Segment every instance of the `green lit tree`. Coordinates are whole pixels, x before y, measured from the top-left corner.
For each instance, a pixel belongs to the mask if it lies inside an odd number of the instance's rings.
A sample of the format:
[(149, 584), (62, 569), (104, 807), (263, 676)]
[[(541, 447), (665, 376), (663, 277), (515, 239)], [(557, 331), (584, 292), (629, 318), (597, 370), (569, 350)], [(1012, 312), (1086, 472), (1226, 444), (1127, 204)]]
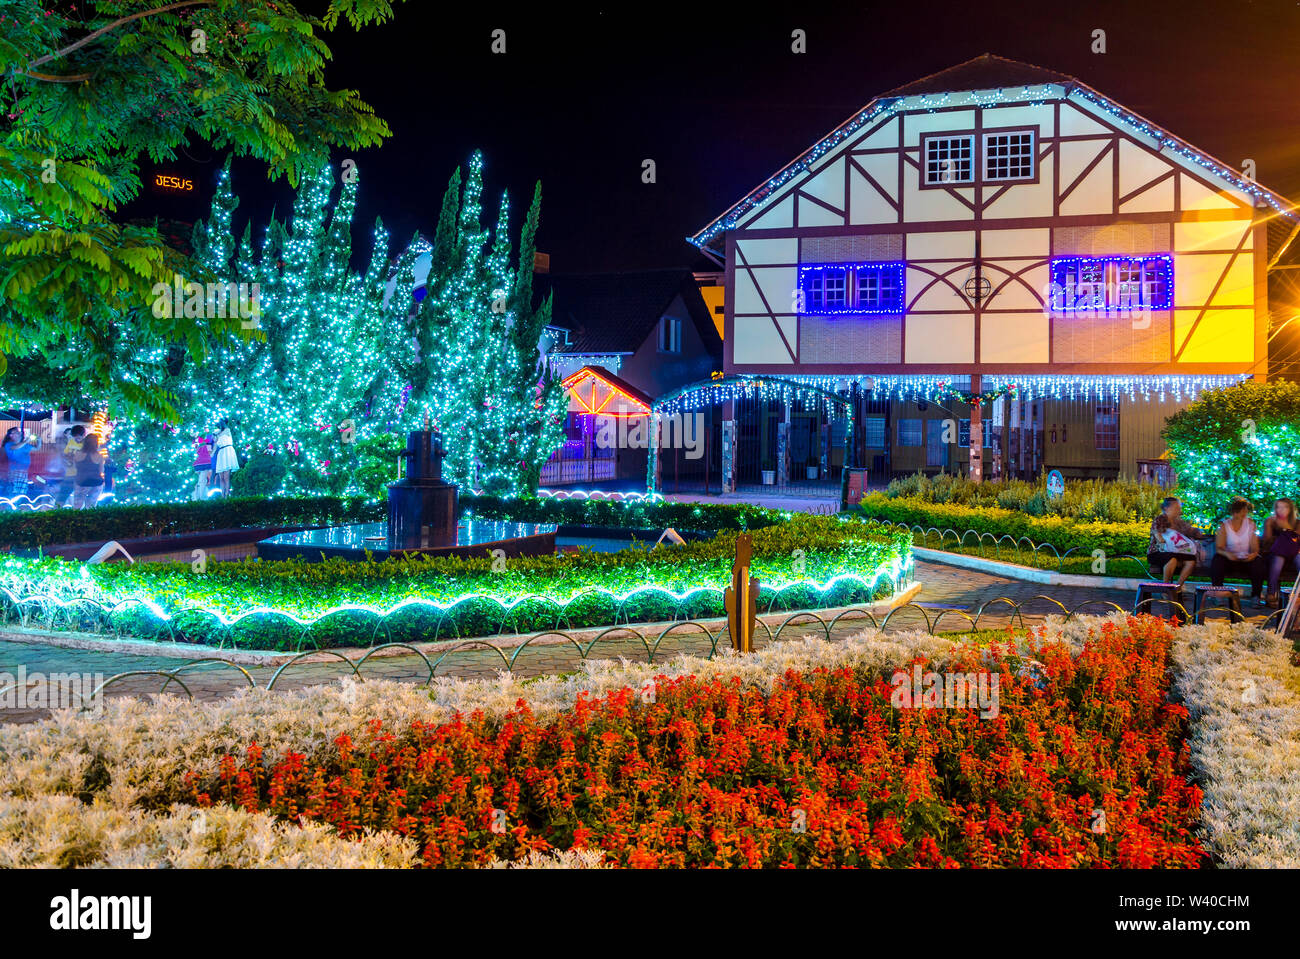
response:
[(1187, 513), (1197, 522), (1207, 523), (1225, 514), (1231, 497), (1238, 495), (1251, 499), (1260, 515), (1269, 512), (1275, 499), (1300, 495), (1300, 385), (1277, 379), (1267, 383), (1250, 382), (1204, 393), (1197, 401), (1170, 417), (1163, 432), (1178, 479), (1177, 491), (1184, 500)]
[(440, 423), (448, 450), (446, 466), (451, 478), (462, 486), (506, 494), (534, 492), (542, 463), (563, 440), (560, 424), (563, 412), (563, 393), (538, 345), (550, 315), (549, 300), (534, 308), (531, 282), (541, 194), (539, 186), (521, 232), (518, 266), (512, 263), (508, 196), (502, 198), (494, 231), (482, 227), (482, 154), (474, 153), (464, 176), (456, 170), (445, 194), (430, 255), (431, 267), (426, 294), (415, 311), (413, 335), (420, 351), (409, 374), (413, 393), (407, 421), (428, 415)]
[(237, 485), (258, 477), (256, 493), (356, 492), (361, 448), (383, 427), (373, 410), (393, 387), (388, 333), (382, 303), (387, 267), (387, 234), (377, 222), (369, 266), (360, 274), (350, 269), (352, 224), (358, 180), (354, 172), (345, 178), (332, 209), (333, 171), (325, 166), (304, 178), (288, 222), (272, 219), (260, 250), (253, 254), (248, 231), (237, 241), (231, 229), (236, 204), (227, 171), (223, 171), (209, 220), (195, 231), (196, 253), (213, 273), (233, 276), (256, 305), (255, 316), (240, 316), (249, 336), (223, 344), (200, 362), (186, 360), (175, 390), (182, 415), (180, 429), (174, 433), (157, 423), (132, 429), (132, 459), (142, 468), (136, 479), (145, 489), (175, 490), (189, 482), (193, 435), (215, 432), (220, 419), (231, 420), (238, 448), (253, 466)]

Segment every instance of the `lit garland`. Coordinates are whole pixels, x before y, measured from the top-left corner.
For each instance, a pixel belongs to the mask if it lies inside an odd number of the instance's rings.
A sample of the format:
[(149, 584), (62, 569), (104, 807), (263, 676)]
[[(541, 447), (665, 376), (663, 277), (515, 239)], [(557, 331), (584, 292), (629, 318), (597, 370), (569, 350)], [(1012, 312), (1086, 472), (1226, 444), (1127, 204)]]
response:
[[(794, 374), (778, 376), (738, 375), (692, 385), (656, 404), (656, 410), (666, 415), (738, 399), (757, 399), (787, 402), (794, 397), (807, 401), (820, 400), (823, 412), (836, 402), (822, 393), (846, 397), (852, 392), (870, 393), (872, 399), (910, 401), (949, 397), (969, 403), (978, 397), (982, 403), (1008, 396), (1029, 400), (1118, 399), (1195, 399), (1202, 391), (1235, 385), (1249, 378), (1246, 374), (1094, 375), (1040, 374), (982, 374), (982, 388), (978, 393), (954, 385), (963, 378), (948, 374), (862, 374), (851, 375)], [(800, 394), (798, 388), (810, 388), (810, 394)]]
[(1133, 400), (1193, 400), (1203, 391), (1235, 385), (1247, 379), (1246, 374), (1216, 375), (1073, 375), (985, 374), (982, 381), (989, 387), (1017, 386), (1023, 399), (1065, 399), (1108, 400), (1126, 398)]
[[(709, 614), (719, 614), (730, 558), (716, 554), (694, 559), (691, 547), (671, 547), (630, 565), (604, 554), (590, 554), (585, 567), (581, 558), (560, 558), (550, 570), (536, 558), (524, 561), (518, 571), (472, 575), (453, 565), (444, 581), (413, 582), (408, 567), (395, 568), (390, 578), (376, 580), (372, 571), (360, 571), (357, 580), (331, 583), (318, 593), (295, 587), (292, 600), (269, 602), (265, 584), (190, 572), (189, 567), (132, 569), (93, 568), (67, 561), (0, 556), (0, 592), (14, 608), (38, 608), (50, 617), (51, 628), (77, 628), (75, 616), (60, 621), (57, 612), (98, 606), (119, 629), (119, 617), (139, 610), (163, 625), (185, 620), (187, 633), (209, 630), (192, 617), (209, 618), (223, 629), (247, 622), (275, 627), (278, 620), (306, 627), (340, 614), (362, 613), (386, 620), (406, 610), (426, 610), (437, 615), (439, 622), (468, 606), (449, 628), (463, 637), (485, 605), (493, 611), (491, 622), (504, 625), (514, 611), (542, 605), (564, 618), (577, 615), (574, 606), (596, 600), (614, 605), (586, 609), (585, 615), (609, 626), (628, 616), (627, 604), (654, 599), (680, 611), (685, 603), (705, 598)], [(755, 558), (754, 568), (763, 581), (762, 600), (770, 606), (792, 591), (810, 591), (813, 606), (849, 601), (854, 590), (874, 590), (886, 583), (897, 590), (911, 577), (913, 561), (910, 537), (841, 519), (834, 527), (846, 533), (842, 541), (807, 550), (807, 570), (794, 568), (783, 552)], [(341, 625), (334, 641), (355, 646), (373, 642), (372, 623), (351, 629)], [(438, 561), (420, 565), (420, 576), (437, 572)], [(496, 589), (473, 588), (473, 581), (501, 583)], [(371, 594), (372, 602), (352, 598), (360, 589)], [(640, 611), (675, 616), (673, 609), (646, 610)], [(414, 587), (426, 595), (410, 595)]]

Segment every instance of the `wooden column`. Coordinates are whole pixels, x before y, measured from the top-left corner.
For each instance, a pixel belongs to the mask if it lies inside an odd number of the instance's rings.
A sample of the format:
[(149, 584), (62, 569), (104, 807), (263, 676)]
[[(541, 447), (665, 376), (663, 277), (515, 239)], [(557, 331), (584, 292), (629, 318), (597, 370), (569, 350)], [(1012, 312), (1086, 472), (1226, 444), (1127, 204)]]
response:
[(973, 395), (973, 401), (970, 405), (969, 468), (969, 479), (975, 483), (981, 483), (983, 478), (982, 459), (983, 444), (982, 413), (982, 402), (979, 396), (981, 389), (981, 375), (972, 373), (971, 380), (971, 391)]

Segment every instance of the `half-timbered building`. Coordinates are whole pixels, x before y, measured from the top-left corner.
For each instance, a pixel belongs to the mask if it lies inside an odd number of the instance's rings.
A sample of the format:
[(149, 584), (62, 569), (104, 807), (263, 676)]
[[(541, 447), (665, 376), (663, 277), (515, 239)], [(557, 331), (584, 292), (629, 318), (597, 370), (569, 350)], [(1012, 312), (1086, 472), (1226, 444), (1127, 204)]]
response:
[[(803, 448), (808, 464), (873, 466), (882, 475), (941, 469), (984, 475), (1029, 475), (1054, 467), (1074, 476), (1132, 476), (1158, 466), (1164, 417), (1207, 387), (1267, 376), (1268, 270), (1294, 235), (1295, 217), (1287, 200), (1071, 76), (987, 54), (881, 95), (689, 239), (720, 265), (725, 377), (712, 386), (714, 400), (725, 401), (735, 451), (730, 482), (746, 482), (745, 465), (773, 466), (781, 482), (803, 478), (804, 463), (791, 460), (791, 447)], [(792, 403), (774, 404), (780, 381), (819, 391)], [(791, 438), (800, 414), (810, 417), (811, 453)], [(827, 396), (851, 403), (855, 426), (848, 441), (839, 406)]]

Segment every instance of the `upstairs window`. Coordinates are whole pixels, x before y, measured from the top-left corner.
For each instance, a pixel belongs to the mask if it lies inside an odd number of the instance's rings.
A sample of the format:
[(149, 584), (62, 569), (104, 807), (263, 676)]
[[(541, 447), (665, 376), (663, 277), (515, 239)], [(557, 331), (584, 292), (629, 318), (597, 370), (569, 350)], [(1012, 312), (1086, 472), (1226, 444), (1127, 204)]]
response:
[(900, 262), (869, 262), (853, 264), (816, 264), (800, 266), (801, 313), (805, 315), (822, 315), (880, 313), (902, 313), (904, 308), (904, 265)]
[(1035, 156), (1034, 133), (1030, 130), (993, 132), (984, 134), (984, 180), (989, 181), (1009, 181), (1033, 179), (1035, 175)]
[(659, 352), (670, 353), (681, 353), (681, 320), (676, 318), (662, 316), (659, 327), (659, 339), (658, 346)]
[(954, 136), (925, 137), (923, 141), (924, 165), (924, 184), (939, 186), (950, 184), (971, 183), (974, 179), (974, 136), (969, 134)]
[(1102, 313), (1109, 312), (1136, 312), (1148, 310), (1166, 310), (1171, 308), (1173, 283), (1172, 255), (1160, 254), (1135, 257), (1062, 257), (1051, 260), (1051, 309), (1056, 312)]
[(836, 312), (843, 312), (848, 302), (848, 267), (810, 267), (801, 269), (802, 288), (804, 296), (805, 311), (813, 313)]

